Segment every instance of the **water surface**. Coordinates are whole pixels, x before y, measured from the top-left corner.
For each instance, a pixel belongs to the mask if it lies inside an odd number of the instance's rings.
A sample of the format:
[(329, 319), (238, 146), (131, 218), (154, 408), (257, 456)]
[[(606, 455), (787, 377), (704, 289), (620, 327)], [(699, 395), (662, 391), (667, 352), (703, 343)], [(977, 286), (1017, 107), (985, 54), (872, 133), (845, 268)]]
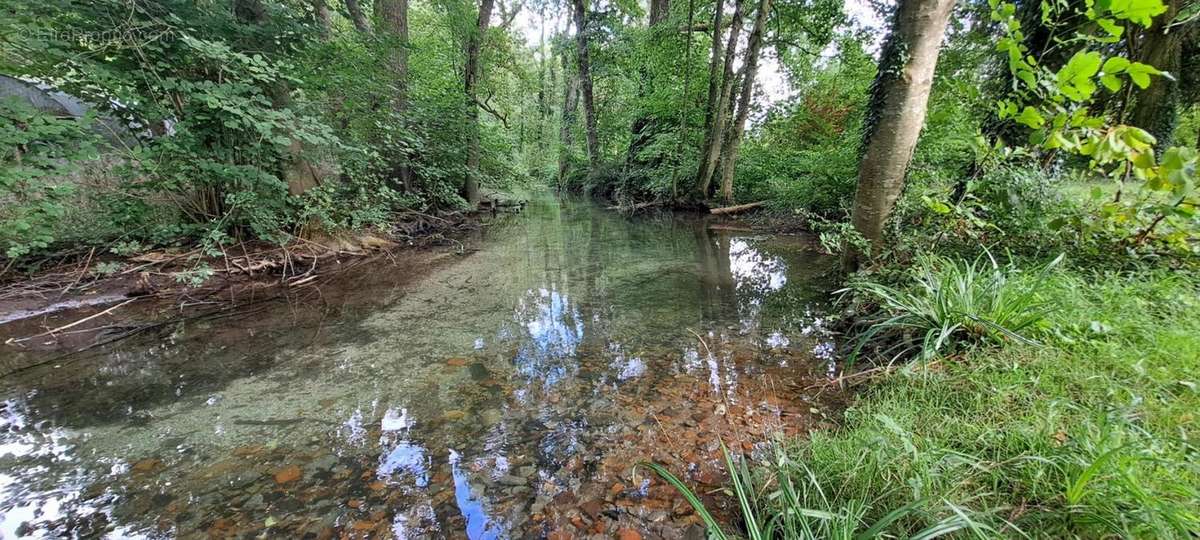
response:
[(698, 486), (723, 484), (718, 440), (753, 455), (773, 433), (797, 434), (820, 425), (824, 405), (810, 399), (807, 386), (828, 369), (832, 346), (821, 322), (827, 260), (796, 239), (714, 230), (698, 218), (666, 214), (629, 219), (582, 201), (560, 201), (543, 194), (521, 215), (498, 219), (472, 246), (478, 249), (421, 276), (388, 262), (358, 268), (332, 286), (240, 316), (183, 322), (0, 380), (0, 537), (217, 537), (509, 538), (572, 537), (632, 530), (646, 537), (698, 537), (698, 518), (666, 487), (632, 466), (642, 458), (661, 461)]

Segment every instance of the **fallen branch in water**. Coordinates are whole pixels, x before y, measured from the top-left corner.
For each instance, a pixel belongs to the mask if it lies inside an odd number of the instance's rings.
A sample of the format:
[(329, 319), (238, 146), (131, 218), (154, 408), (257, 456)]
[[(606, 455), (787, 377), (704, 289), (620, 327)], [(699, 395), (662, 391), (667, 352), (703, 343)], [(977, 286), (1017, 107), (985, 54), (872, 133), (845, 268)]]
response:
[(654, 201), (639, 203), (629, 206), (616, 205), (607, 207), (608, 210), (625, 211), (634, 212), (638, 210), (664, 205), (664, 201)]
[(764, 205), (768, 201), (760, 201), (756, 202), (726, 207), (714, 208), (710, 210), (710, 214), (719, 215), (737, 213), (753, 209)]
[(139, 299), (137, 298), (132, 298), (100, 312), (76, 321), (72, 323), (35, 335), (22, 338), (11, 338), (4, 343), (6, 344), (19, 343), (46, 336), (71, 328), (88, 321), (102, 316), (112, 312), (119, 308)]

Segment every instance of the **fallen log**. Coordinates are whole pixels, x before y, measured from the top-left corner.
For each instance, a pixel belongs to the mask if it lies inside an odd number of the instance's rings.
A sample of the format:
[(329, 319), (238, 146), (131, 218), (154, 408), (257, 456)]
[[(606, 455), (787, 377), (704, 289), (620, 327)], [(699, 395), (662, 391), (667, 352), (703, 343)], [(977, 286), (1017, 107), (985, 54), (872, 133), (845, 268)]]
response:
[(760, 201), (756, 202), (726, 207), (714, 208), (710, 210), (710, 214), (719, 215), (737, 213), (753, 209), (764, 205), (768, 201)]
[(624, 211), (632, 212), (643, 209), (663, 205), (664, 201), (652, 201), (648, 202), (639, 203), (629, 206), (619, 206), (621, 205), (607, 207), (607, 210)]

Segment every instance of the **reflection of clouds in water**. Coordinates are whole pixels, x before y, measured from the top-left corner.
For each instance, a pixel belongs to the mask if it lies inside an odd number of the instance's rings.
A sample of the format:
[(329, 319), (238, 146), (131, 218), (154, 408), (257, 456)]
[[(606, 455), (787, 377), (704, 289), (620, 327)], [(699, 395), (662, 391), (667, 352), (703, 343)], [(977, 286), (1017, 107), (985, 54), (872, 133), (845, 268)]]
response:
[(488, 540), (500, 538), (502, 528), (492, 520), (484, 506), (482, 494), (473, 492), (467, 473), (463, 468), (461, 455), (453, 449), (449, 449), (449, 460), (451, 465), (455, 491), (456, 502), (461, 514), (466, 520), (466, 534), (470, 540)]
[(397, 475), (406, 473), (412, 476), (417, 487), (422, 488), (427, 486), (429, 481), (430, 458), (425, 448), (412, 442), (409, 437), (409, 431), (416, 421), (410, 417), (406, 408), (402, 408), (398, 411), (394, 408), (388, 408), (381, 421), (381, 432), (380, 445), (382, 452), (377, 477), (385, 481)]
[[(550, 285), (550, 289), (542, 288), (527, 291), (524, 297), (519, 299), (515, 308), (514, 320), (523, 327), (528, 339), (523, 341), (514, 360), (518, 373), (530, 379), (544, 378), (546, 387), (552, 386), (567, 375), (567, 367), (560, 364), (549, 364), (548, 360), (567, 358), (574, 355), (583, 338), (584, 322), (577, 307), (571, 303), (569, 297)], [(502, 331), (499, 335), (503, 339), (507, 334)]]
[(734, 238), (730, 242), (729, 256), (730, 271), (734, 280), (741, 312), (740, 320), (743, 331), (749, 331), (758, 321), (763, 300), (767, 295), (780, 289), (787, 283), (787, 265), (780, 257), (766, 257), (745, 240)]
[(627, 356), (619, 343), (609, 343), (609, 352), (613, 354), (613, 359), (610, 365), (618, 381), (624, 381), (644, 375), (646, 371), (646, 365), (643, 359), (637, 356)]
[[(64, 468), (64, 464), (76, 462), (75, 446), (68, 442), (77, 435), (60, 427), (50, 426), (48, 421), (29, 423), (27, 405), (22, 401), (10, 399), (0, 409), (0, 460), (12, 474), (0, 474), (0, 506), (4, 511), (0, 518), (0, 538), (52, 538), (60, 535), (44, 529), (29, 532), (21, 531), (23, 524), (35, 525), (67, 521), (102, 513), (111, 519), (112, 509), (109, 504), (115, 500), (107, 489), (101, 496), (85, 501), (81, 500), (81, 496), (91, 482), (86, 471), (80, 467)], [(123, 461), (105, 458), (100, 460), (99, 465), (106, 466), (110, 475), (124, 474), (129, 468)], [(144, 537), (135, 531), (129, 529), (121, 538), (139, 538)]]
[[(787, 266), (780, 257), (764, 257), (760, 252), (749, 245), (745, 240), (735, 238), (730, 241), (730, 269), (735, 279), (739, 292), (748, 287), (752, 292), (763, 293), (779, 290), (787, 283)], [(751, 298), (752, 303), (761, 299)]]
[(430, 459), (425, 449), (421, 446), (405, 440), (401, 440), (389, 451), (382, 458), (376, 475), (381, 479), (387, 480), (396, 475), (407, 473), (413, 476), (415, 485), (419, 488), (425, 488), (429, 482), (429, 475)]

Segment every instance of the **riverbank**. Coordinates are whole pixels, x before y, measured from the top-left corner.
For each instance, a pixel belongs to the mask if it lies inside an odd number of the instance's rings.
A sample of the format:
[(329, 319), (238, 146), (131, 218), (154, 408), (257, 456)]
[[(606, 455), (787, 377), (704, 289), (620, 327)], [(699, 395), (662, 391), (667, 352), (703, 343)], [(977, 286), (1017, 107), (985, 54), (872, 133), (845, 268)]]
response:
[(1200, 282), (1191, 274), (1149, 270), (1127, 273), (1074, 270), (1053, 271), (1039, 289), (1040, 299), (1051, 308), (1033, 335), (1039, 343), (989, 347), (912, 363), (880, 373), (860, 388), (836, 429), (815, 432), (777, 447), (773, 459), (753, 462), (759, 495), (752, 506), (759, 525), (777, 518), (801, 538), (798, 531), (868, 530), (874, 526), (902, 537), (926, 532), (964, 530), (981, 537), (1084, 538), (1189, 538), (1200, 532), (1200, 471), (1196, 441), (1200, 434), (1196, 413), (1200, 408)]
[[(152, 249), (134, 244), (76, 249), (8, 272), (0, 282), (0, 343), (21, 349), (72, 350), (130, 336), (129, 330), (178, 318), (237, 310), (247, 302), (300, 294), (307, 288), (331, 284), (337, 275), (362, 265), (388, 263), (403, 275), (418, 276), (436, 267), (441, 258), (469, 251), (480, 230), (491, 220), (465, 214), (438, 216), (415, 214), (401, 217), (388, 229), (335, 234), (315, 233), (280, 245), (257, 241), (207, 249), (196, 245)], [(116, 335), (102, 335), (116, 328)], [(131, 325), (130, 318), (144, 321)]]

